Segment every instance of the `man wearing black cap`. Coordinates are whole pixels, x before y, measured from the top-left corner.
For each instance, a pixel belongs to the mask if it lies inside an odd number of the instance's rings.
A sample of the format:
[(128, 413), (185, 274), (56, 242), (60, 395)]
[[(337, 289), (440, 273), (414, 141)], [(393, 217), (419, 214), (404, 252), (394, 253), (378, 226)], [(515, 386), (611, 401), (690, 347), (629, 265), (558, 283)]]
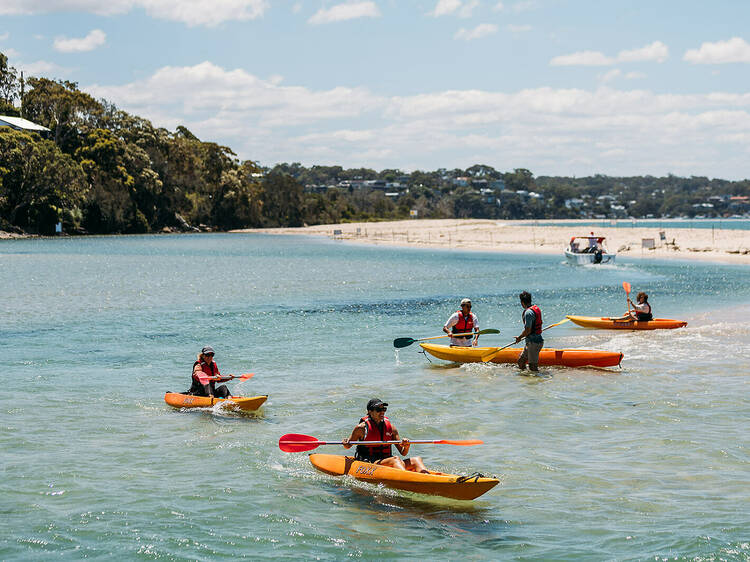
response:
[[(362, 417), (349, 438), (343, 440), (343, 446), (348, 449), (352, 446), (349, 441), (401, 441), (394, 445), (402, 455), (407, 455), (411, 444), (407, 438), (400, 438), (397, 430), (385, 415), (388, 405), (376, 397), (367, 402), (367, 415)], [(418, 472), (428, 472), (419, 456), (402, 460), (398, 457), (393, 455), (390, 444), (384, 445), (357, 445), (355, 458), (362, 461), (374, 463), (403, 470), (408, 470)]]
[(232, 379), (221, 377), (218, 366), (214, 361), (214, 352), (213, 348), (209, 346), (205, 346), (198, 355), (193, 367), (192, 380), (192, 384), (188, 393), (193, 395), (223, 398), (229, 398), (231, 395), (226, 385), (222, 385), (217, 388), (214, 386), (218, 382), (224, 382)]

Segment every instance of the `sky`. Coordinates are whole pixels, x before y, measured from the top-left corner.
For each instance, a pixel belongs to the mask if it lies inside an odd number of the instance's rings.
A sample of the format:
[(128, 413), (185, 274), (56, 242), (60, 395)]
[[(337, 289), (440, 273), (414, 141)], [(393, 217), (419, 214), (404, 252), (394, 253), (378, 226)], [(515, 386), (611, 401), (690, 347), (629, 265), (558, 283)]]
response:
[(269, 167), (281, 162), (409, 171), (462, 168), (483, 163), (504, 172), (524, 167), (537, 176), (638, 175), (705, 176), (732, 180), (750, 178), (750, 1), (585, 0), (0, 0), (0, 51), (8, 56), (10, 65), (30, 75), (77, 82), (82, 90), (172, 131), (183, 124), (202, 140), (228, 145), (240, 157)]

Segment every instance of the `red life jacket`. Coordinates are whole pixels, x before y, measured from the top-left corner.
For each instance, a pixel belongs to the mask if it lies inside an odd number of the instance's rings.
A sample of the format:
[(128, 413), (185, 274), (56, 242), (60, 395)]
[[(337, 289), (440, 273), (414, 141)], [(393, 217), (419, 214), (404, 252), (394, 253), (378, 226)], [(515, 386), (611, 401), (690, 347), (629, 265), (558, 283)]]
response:
[(536, 334), (538, 335), (542, 333), (542, 314), (540, 309), (537, 305), (533, 305), (529, 308), (535, 313), (535, 320), (533, 329), (532, 334)]
[[(463, 333), (469, 333), (473, 331), (474, 325), (473, 318), (471, 313), (467, 316), (463, 315), (462, 311), (457, 311), (459, 315), (459, 319), (457, 324), (452, 327), (452, 334)], [(467, 335), (462, 337), (468, 337)]]
[(218, 367), (216, 363), (212, 361), (210, 365), (202, 361), (198, 361), (196, 360), (193, 365), (193, 372), (192, 377), (194, 382), (202, 386), (203, 385), (198, 378), (197, 374), (195, 371), (195, 366), (200, 364), (201, 370), (205, 373), (210, 376), (219, 376), (220, 374)]
[[(384, 415), (384, 421), (382, 426), (377, 425), (368, 415), (360, 419), (360, 422), (365, 422), (366, 426), (365, 431), (365, 436), (361, 441), (386, 441), (393, 440), (393, 428), (388, 418)], [(356, 452), (356, 457), (358, 460), (373, 461), (379, 460), (393, 456), (392, 452), (391, 445), (376, 445), (372, 446), (362, 445), (357, 445)], [(384, 430), (381, 435), (380, 427)]]

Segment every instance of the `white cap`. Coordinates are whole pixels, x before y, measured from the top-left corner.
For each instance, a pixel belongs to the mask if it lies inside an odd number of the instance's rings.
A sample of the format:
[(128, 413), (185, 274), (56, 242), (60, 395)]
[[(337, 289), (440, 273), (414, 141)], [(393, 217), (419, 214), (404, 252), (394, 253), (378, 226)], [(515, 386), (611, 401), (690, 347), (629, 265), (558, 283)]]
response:
[(469, 298), (465, 298), (461, 300), (461, 305), (462, 305), (466, 304), (471, 305), (471, 300)]

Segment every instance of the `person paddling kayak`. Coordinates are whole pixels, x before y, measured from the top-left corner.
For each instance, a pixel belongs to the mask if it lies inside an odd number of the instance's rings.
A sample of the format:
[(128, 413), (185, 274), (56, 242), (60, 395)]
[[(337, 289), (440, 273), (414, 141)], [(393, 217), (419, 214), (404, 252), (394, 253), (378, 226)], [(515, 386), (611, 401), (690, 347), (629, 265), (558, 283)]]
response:
[(470, 299), (464, 297), (460, 304), (460, 310), (452, 314), (443, 327), (443, 331), (447, 334), (469, 334), (474, 333), (473, 340), (471, 335), (456, 337), (452, 336), (450, 345), (463, 347), (476, 346), (478, 342), (479, 332), (477, 316), (471, 310), (472, 303)]
[[(350, 437), (342, 441), (343, 446), (348, 449), (352, 447), (350, 441), (391, 441), (401, 440), (401, 443), (394, 445), (403, 457), (408, 453), (411, 444), (407, 438), (400, 438), (398, 431), (385, 415), (388, 405), (376, 397), (367, 402), (367, 415), (361, 418), (358, 424), (354, 428)], [(357, 445), (355, 459), (362, 461), (369, 462), (403, 470), (426, 473), (428, 472), (420, 457), (407, 458), (402, 460), (392, 454), (391, 445)]]
[(521, 370), (525, 370), (527, 362), (530, 371), (538, 372), (538, 367), (539, 355), (544, 343), (542, 335), (542, 313), (540, 309), (537, 305), (532, 305), (532, 295), (524, 290), (519, 296), (521, 304), (524, 309), (522, 316), (522, 321), (524, 325), (524, 329), (522, 333), (516, 337), (516, 344), (525, 338), (526, 340), (524, 349), (518, 360), (517, 364)]
[(627, 301), (633, 308), (633, 310), (629, 312), (630, 317), (638, 321), (649, 321), (653, 319), (651, 307), (648, 301), (648, 295), (644, 292), (639, 292), (637, 295), (637, 303), (633, 303), (628, 296)]
[(198, 356), (193, 366), (192, 379), (192, 384), (188, 394), (199, 396), (203, 396), (223, 398), (229, 398), (231, 395), (226, 385), (215, 387), (216, 383), (231, 380), (231, 377), (222, 377), (218, 367), (214, 360), (215, 353), (212, 347), (204, 346)]

